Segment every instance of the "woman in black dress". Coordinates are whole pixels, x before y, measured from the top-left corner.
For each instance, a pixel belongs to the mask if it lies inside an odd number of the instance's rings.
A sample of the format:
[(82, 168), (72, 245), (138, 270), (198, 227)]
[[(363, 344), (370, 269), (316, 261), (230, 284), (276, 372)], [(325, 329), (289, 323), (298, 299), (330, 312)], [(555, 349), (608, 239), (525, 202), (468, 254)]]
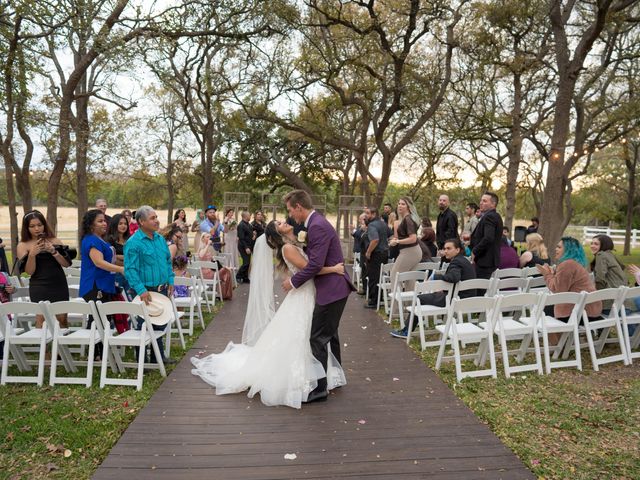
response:
[[(17, 246), (17, 254), (20, 259), (20, 271), (30, 275), (29, 284), (29, 293), (31, 302), (48, 301), (53, 302), (69, 300), (68, 284), (62, 267), (67, 267), (72, 264), (67, 250), (55, 236), (41, 212), (34, 210), (23, 216), (21, 232), (21, 240)], [(62, 328), (67, 328), (67, 315), (59, 315), (58, 320)], [(36, 316), (36, 327), (41, 328), (45, 319), (41, 316)]]

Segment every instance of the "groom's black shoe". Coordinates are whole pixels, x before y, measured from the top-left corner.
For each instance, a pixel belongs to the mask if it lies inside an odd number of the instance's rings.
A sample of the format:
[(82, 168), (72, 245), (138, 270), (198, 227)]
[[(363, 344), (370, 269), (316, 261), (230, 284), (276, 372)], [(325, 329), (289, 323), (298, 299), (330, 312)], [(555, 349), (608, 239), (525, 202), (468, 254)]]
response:
[(315, 390), (311, 392), (310, 393), (307, 399), (304, 403), (321, 402), (326, 401), (328, 397), (328, 392), (327, 390), (321, 391), (315, 391)]

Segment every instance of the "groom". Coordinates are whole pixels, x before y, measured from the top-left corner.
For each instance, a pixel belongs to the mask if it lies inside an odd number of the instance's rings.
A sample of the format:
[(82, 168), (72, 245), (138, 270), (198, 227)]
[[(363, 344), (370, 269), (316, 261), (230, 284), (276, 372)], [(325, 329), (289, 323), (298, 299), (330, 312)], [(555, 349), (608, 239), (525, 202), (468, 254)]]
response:
[[(314, 357), (321, 362), (326, 372), (328, 355), (327, 343), (331, 345), (331, 352), (341, 364), (340, 345), (338, 334), (339, 323), (350, 292), (354, 289), (346, 272), (342, 275), (337, 274), (317, 275), (324, 266), (333, 266), (344, 261), (340, 241), (336, 231), (326, 218), (313, 209), (311, 197), (306, 191), (294, 190), (287, 194), (284, 198), (289, 215), (297, 222), (304, 225), (307, 232), (306, 236), (308, 263), (306, 267), (289, 279), (285, 279), (282, 285), (286, 291), (299, 287), (307, 281), (313, 278), (316, 288), (316, 302), (313, 314), (310, 338), (311, 349)], [(318, 386), (309, 394), (307, 402), (322, 401), (328, 397), (326, 377), (318, 380)]]

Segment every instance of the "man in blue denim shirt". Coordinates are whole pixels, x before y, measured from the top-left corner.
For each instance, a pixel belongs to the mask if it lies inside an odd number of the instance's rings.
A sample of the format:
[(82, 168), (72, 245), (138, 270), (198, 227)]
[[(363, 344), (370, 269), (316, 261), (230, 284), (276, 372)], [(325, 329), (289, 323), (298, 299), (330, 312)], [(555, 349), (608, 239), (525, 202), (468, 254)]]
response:
[[(159, 221), (156, 213), (152, 207), (144, 205), (136, 210), (136, 220), (140, 228), (128, 239), (124, 247), (124, 258), (125, 276), (131, 287), (147, 305), (151, 299), (150, 291), (155, 291), (171, 297), (173, 293), (174, 274), (172, 269), (171, 256), (165, 240), (158, 232), (159, 228)], [(173, 359), (165, 358), (163, 340), (159, 337), (158, 344), (164, 363), (176, 363)], [(138, 318), (137, 330), (141, 330), (144, 319)], [(155, 330), (163, 330), (171, 325), (161, 326), (153, 325)], [(151, 352), (151, 362), (155, 360), (153, 352)]]

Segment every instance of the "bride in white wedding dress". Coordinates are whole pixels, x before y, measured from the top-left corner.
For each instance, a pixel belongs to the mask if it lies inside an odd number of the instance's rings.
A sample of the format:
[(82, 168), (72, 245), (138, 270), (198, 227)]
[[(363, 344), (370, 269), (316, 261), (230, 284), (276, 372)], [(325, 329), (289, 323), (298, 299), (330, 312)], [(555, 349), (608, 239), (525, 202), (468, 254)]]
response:
[[(275, 249), (279, 269), (292, 275), (305, 267), (307, 258), (302, 249), (294, 245), (293, 227), (283, 222), (273, 221), (267, 225), (264, 235), (258, 237), (252, 261), (249, 301), (243, 334), (243, 344), (229, 343), (223, 352), (202, 358), (190, 358), (194, 368), (192, 372), (214, 387), (218, 395), (242, 392), (248, 389), (250, 399), (259, 392), (262, 403), (269, 406), (283, 405), (299, 409), (310, 393), (317, 385), (317, 380), (326, 376), (329, 390), (346, 384), (343, 370), (333, 355), (329, 353), (328, 372), (324, 371), (321, 363), (312, 355), (309, 341), (312, 317), (315, 303), (315, 287), (313, 281), (308, 281), (299, 288), (288, 293), (277, 311), (273, 314), (273, 277), (274, 273), (273, 254)], [(319, 274), (344, 273), (344, 266), (340, 264), (332, 267), (324, 267)]]

